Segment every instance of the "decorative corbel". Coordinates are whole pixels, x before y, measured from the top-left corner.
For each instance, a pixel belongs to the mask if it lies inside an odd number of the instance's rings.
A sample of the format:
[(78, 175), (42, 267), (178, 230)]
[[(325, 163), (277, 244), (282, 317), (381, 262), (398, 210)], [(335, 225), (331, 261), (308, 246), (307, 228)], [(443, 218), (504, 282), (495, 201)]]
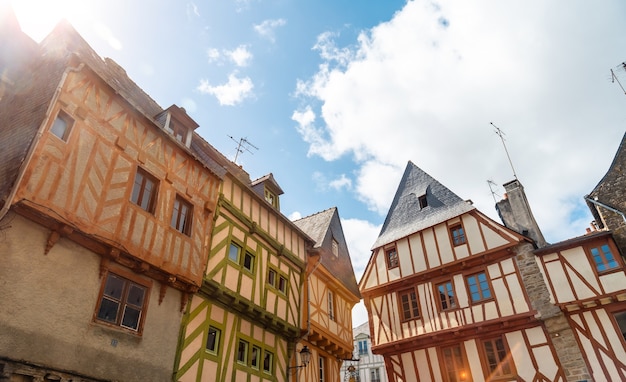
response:
[(134, 268), (134, 271), (137, 273), (142, 274), (148, 271), (150, 267), (148, 263), (141, 261), (143, 262), (139, 262)]
[(182, 313), (184, 310), (188, 302), (189, 298), (189, 293), (183, 292), (181, 294), (181, 299), (180, 312)]
[(161, 305), (162, 301), (163, 301), (167, 290), (167, 286), (165, 283), (161, 283), (159, 295), (159, 305)]
[(256, 222), (252, 222), (252, 223), (249, 229), (249, 233), (251, 234), (255, 234), (257, 231), (258, 227)]
[(60, 238), (61, 236), (65, 236), (71, 234), (74, 229), (69, 226), (63, 225), (56, 230), (52, 230), (49, 235), (46, 244), (44, 251), (44, 255), (47, 255), (52, 248)]

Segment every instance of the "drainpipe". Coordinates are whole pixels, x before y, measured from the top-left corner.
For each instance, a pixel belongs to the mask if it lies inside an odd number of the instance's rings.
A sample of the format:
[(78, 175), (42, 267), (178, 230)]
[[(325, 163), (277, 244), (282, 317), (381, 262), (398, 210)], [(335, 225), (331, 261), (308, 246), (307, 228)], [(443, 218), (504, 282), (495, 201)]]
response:
[[(0, 222), (5, 217), (12, 205), (12, 201), (23, 178), (26, 169), (29, 165), (32, 159), (33, 153), (35, 150), (36, 144), (40, 139), (43, 134), (44, 127), (46, 126), (46, 123), (50, 117), (51, 112), (58, 99), (69, 72), (80, 72), (86, 64), (81, 63), (74, 67), (69, 67), (64, 71), (61, 79), (52, 97), (44, 118), (38, 130), (36, 135), (33, 139), (26, 155), (26, 159), (22, 164), (15, 182), (5, 204), (0, 211)], [(71, 64), (75, 56), (72, 56), (67, 64)]]
[(585, 196), (585, 200), (595, 205), (602, 207), (620, 215), (621, 215), (625, 223), (626, 223), (626, 215), (625, 213), (618, 210), (598, 201), (594, 199), (592, 199), (588, 196)]

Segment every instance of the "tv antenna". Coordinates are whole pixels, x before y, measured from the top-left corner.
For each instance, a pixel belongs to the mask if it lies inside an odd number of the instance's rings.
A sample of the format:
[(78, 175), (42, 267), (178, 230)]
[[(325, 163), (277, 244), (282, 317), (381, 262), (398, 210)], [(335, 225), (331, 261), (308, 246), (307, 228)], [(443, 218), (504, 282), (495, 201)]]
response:
[[(626, 91), (619, 80), (613, 69), (610, 69), (611, 75), (611, 82), (613, 83), (617, 81), (618, 84), (624, 93), (625, 95), (626, 93)], [(619, 69), (626, 70), (626, 62), (622, 62), (617, 68)]]
[(509, 162), (513, 172), (514, 177), (516, 180), (518, 179), (514, 168), (509, 154), (505, 143), (504, 134), (501, 129), (491, 122), (489, 123), (496, 129), (495, 131), (496, 133), (500, 138), (502, 142)]
[(490, 190), (491, 193), (494, 200), (494, 203), (497, 203), (496, 196), (497, 195), (492, 186), (498, 187), (498, 185), (494, 182), (492, 180), (488, 179), (487, 182), (489, 186)]
[(236, 139), (229, 135), (227, 136), (232, 140), (237, 143), (236, 154), (233, 162), (237, 164), (237, 160), (240, 153), (244, 153), (244, 151), (246, 151), (252, 154), (254, 154), (255, 153), (251, 151), (251, 148), (258, 150), (258, 147), (257, 147), (247, 140), (247, 138), (241, 138), (237, 141)]

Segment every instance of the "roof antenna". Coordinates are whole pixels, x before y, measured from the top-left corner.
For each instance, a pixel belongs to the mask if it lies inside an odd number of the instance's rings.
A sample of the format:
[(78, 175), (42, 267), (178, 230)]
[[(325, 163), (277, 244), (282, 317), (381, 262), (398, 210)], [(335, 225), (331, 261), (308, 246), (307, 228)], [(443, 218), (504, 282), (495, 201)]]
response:
[[(624, 93), (626, 94), (626, 91), (619, 80), (619, 79), (613, 70), (614, 69), (610, 69), (611, 75), (611, 82), (613, 83), (616, 81)], [(620, 67), (625, 70), (626, 70), (626, 62), (624, 62), (618, 67)]]
[(505, 143), (504, 134), (493, 122), (489, 123), (496, 129), (495, 131), (496, 133), (500, 138), (502, 142), (508, 159), (513, 172), (514, 177), (516, 180), (518, 179), (509, 154)]
[(496, 183), (489, 179), (488, 178), (487, 182), (489, 186), (491, 193), (495, 203), (497, 204), (496, 195), (497, 195), (492, 186), (498, 187)]
[(236, 154), (233, 162), (236, 164), (237, 163), (238, 155), (243, 152), (246, 151), (252, 154), (255, 154), (249, 148), (253, 148), (258, 151), (258, 147), (257, 147), (247, 140), (247, 138), (240, 138), (239, 141), (238, 141), (231, 136), (229, 134), (228, 137), (232, 140), (237, 143)]

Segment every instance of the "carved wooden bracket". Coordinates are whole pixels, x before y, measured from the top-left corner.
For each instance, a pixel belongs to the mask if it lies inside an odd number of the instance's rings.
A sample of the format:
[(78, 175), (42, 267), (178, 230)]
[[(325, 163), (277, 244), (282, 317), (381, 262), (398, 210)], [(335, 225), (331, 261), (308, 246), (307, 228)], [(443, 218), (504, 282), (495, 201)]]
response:
[(148, 271), (150, 267), (148, 263), (144, 262), (140, 262), (134, 267), (134, 271), (137, 273), (142, 274)]
[(186, 306), (189, 299), (189, 293), (183, 292), (181, 295), (181, 299), (180, 312), (183, 312)]
[(249, 232), (250, 234), (254, 234), (256, 233), (258, 229), (257, 224), (256, 222), (252, 222), (251, 227), (250, 225)]
[(46, 244), (44, 251), (44, 255), (47, 255), (49, 252), (60, 238), (62, 236), (68, 235), (72, 233), (73, 229), (67, 225), (63, 225), (57, 230), (52, 230), (49, 235)]
[(162, 301), (163, 301), (167, 290), (167, 286), (165, 283), (161, 283), (159, 295), (159, 305), (161, 305)]
[(101, 258), (100, 265), (99, 274), (99, 278), (102, 278), (106, 271), (108, 270), (110, 261), (108, 258), (102, 256)]

